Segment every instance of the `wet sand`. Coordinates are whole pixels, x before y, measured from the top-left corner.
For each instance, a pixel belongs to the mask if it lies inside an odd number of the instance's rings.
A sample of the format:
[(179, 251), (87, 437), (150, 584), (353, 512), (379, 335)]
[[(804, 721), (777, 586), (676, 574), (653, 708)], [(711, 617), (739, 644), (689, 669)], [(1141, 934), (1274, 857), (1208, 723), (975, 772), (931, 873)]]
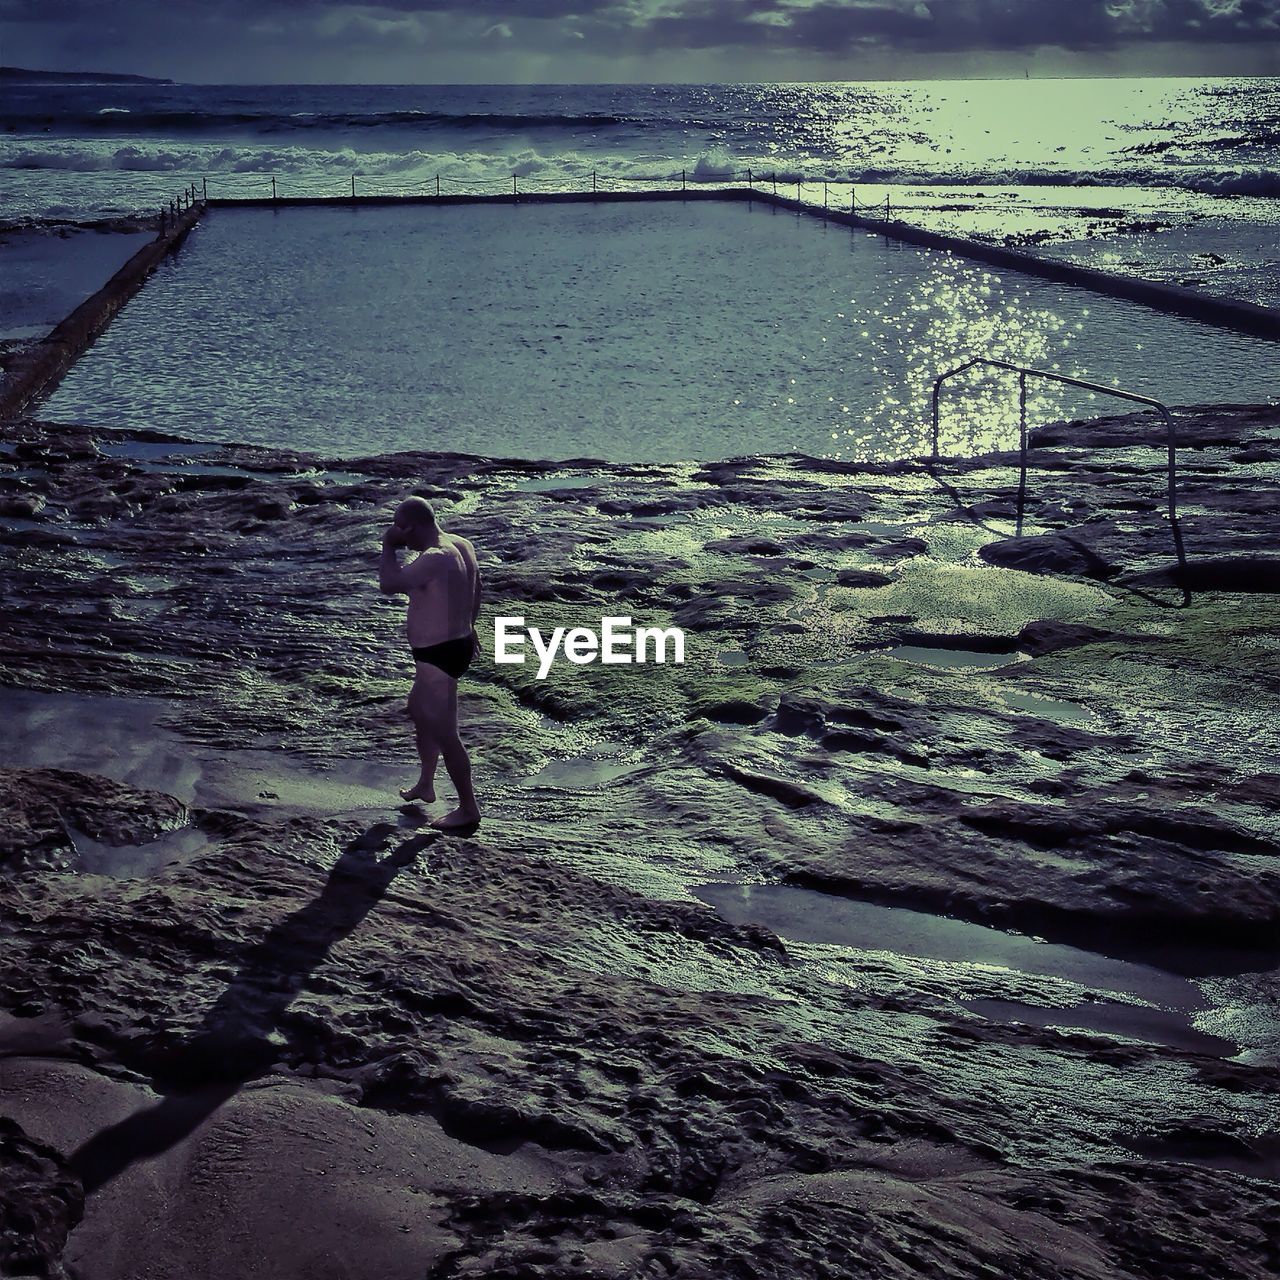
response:
[[(1159, 434), (1145, 418), (1060, 425), (1036, 433), (1021, 539), (1015, 539), (1016, 459), (859, 467), (795, 457), (700, 464), (545, 467), (439, 454), (326, 460), (239, 445), (197, 450), (151, 437), (29, 422), (0, 428), (2, 772), (0, 1011), (0, 1178), (34, 1210), (27, 1251), (88, 1280), (189, 1275), (476, 1277), (1262, 1277), (1274, 1274), (1280, 894), (1274, 737), (1279, 682), (1273, 493), (1280, 412), (1210, 407), (1184, 416), (1183, 529), (1197, 587), (1187, 605), (1171, 580)], [(416, 488), (481, 548), (491, 616), (519, 612), (544, 629), (622, 613), (690, 633), (685, 667), (528, 669), (482, 662), (462, 691), (487, 817), (474, 837), (440, 837), (392, 789), (411, 774), (399, 606), (374, 590), (377, 535), (390, 503)]]

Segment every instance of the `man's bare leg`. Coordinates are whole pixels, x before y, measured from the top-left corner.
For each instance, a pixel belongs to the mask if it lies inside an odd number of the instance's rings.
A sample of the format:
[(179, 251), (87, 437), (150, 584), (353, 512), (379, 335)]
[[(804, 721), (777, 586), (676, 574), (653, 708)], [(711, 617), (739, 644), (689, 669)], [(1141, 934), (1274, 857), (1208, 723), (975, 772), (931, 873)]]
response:
[(436, 800), (434, 782), (439, 752), (433, 732), (433, 720), (430, 695), (421, 676), (416, 678), (408, 700), (407, 711), (413, 723), (416, 743), (421, 763), (420, 777), (412, 787), (400, 791), (402, 798), (408, 802), (419, 800), (429, 804)]
[(437, 723), (436, 742), (449, 777), (455, 788), (459, 802), (458, 807), (433, 822), (431, 826), (443, 829), (473, 826), (480, 822), (480, 811), (473, 789), (470, 759), (459, 735), (457, 715), (457, 681), (446, 677), (444, 696), (436, 705), (440, 714)]
[(433, 822), (432, 826), (443, 829), (472, 826), (480, 822), (480, 810), (474, 793), (469, 756), (460, 739), (457, 720), (457, 682), (441, 672), (427, 667), (416, 680), (411, 700), (416, 704), (415, 726), (420, 724), (423, 736), (443, 760), (449, 777), (457, 791), (459, 804), (457, 808)]
[(473, 826), (480, 822), (480, 812), (473, 788), (471, 766), (468, 754), (455, 728), (452, 734), (440, 740), (439, 745), (447, 772), (457, 792), (459, 803), (458, 807), (436, 820), (430, 825), (442, 829)]

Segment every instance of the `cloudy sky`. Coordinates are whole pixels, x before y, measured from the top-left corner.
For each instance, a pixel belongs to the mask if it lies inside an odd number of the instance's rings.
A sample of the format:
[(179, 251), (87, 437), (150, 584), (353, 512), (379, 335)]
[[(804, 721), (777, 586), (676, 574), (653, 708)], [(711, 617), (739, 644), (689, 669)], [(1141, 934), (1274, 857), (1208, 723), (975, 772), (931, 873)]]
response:
[(921, 76), (1032, 74), (1280, 74), (1280, 0), (395, 0), (357, 5), (336, 0), (0, 0), (0, 62), (29, 67), (114, 70), (210, 82), (659, 82), (749, 80), (838, 80)]

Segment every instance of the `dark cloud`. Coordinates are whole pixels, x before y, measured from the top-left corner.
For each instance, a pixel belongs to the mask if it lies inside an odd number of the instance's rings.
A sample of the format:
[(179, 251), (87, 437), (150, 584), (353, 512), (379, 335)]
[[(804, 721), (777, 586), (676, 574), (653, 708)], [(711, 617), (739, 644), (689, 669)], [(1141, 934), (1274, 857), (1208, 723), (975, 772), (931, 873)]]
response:
[(1200, 41), (1225, 42), (1280, 38), (1280, 0), (1066, 0), (811, 0), (688, 0), (673, 11), (633, 23), (625, 35), (647, 47), (680, 48), (745, 47), (841, 54), (869, 45), (898, 45), (933, 51), (1018, 50), (1047, 46), (1084, 50), (1112, 47), (1123, 41)]
[(480, 55), (500, 44), (503, 57), (642, 59), (715, 51), (731, 64), (733, 56), (822, 60), (875, 52), (882, 57), (1019, 53), (1044, 48), (1086, 53), (1157, 44), (1280, 47), (1280, 0), (380, 0), (376, 3), (342, 3), (334, 0), (77, 0), (0, 0), (0, 20), (12, 31), (39, 31), (51, 49), (84, 49), (99, 41), (104, 52), (190, 48), (190, 56), (229, 54), (236, 42), (286, 45), (298, 56), (350, 40), (367, 52), (407, 42), (429, 48), (438, 59), (452, 52)]

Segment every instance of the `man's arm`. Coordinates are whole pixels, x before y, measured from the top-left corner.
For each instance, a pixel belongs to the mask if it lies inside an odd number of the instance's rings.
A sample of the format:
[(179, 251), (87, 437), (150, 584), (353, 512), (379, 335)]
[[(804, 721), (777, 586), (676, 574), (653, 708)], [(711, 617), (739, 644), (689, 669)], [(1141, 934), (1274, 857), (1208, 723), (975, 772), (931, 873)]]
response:
[(471, 598), (470, 620), (472, 629), (473, 653), (477, 655), (482, 651), (476, 628), (481, 605), (481, 576), (474, 547), (469, 540), (459, 537), (456, 540), (466, 568)]
[(467, 570), (472, 597), (471, 619), (473, 630), (478, 619), (481, 605), (481, 577), (478, 563), (473, 544), (465, 538), (457, 538)]

